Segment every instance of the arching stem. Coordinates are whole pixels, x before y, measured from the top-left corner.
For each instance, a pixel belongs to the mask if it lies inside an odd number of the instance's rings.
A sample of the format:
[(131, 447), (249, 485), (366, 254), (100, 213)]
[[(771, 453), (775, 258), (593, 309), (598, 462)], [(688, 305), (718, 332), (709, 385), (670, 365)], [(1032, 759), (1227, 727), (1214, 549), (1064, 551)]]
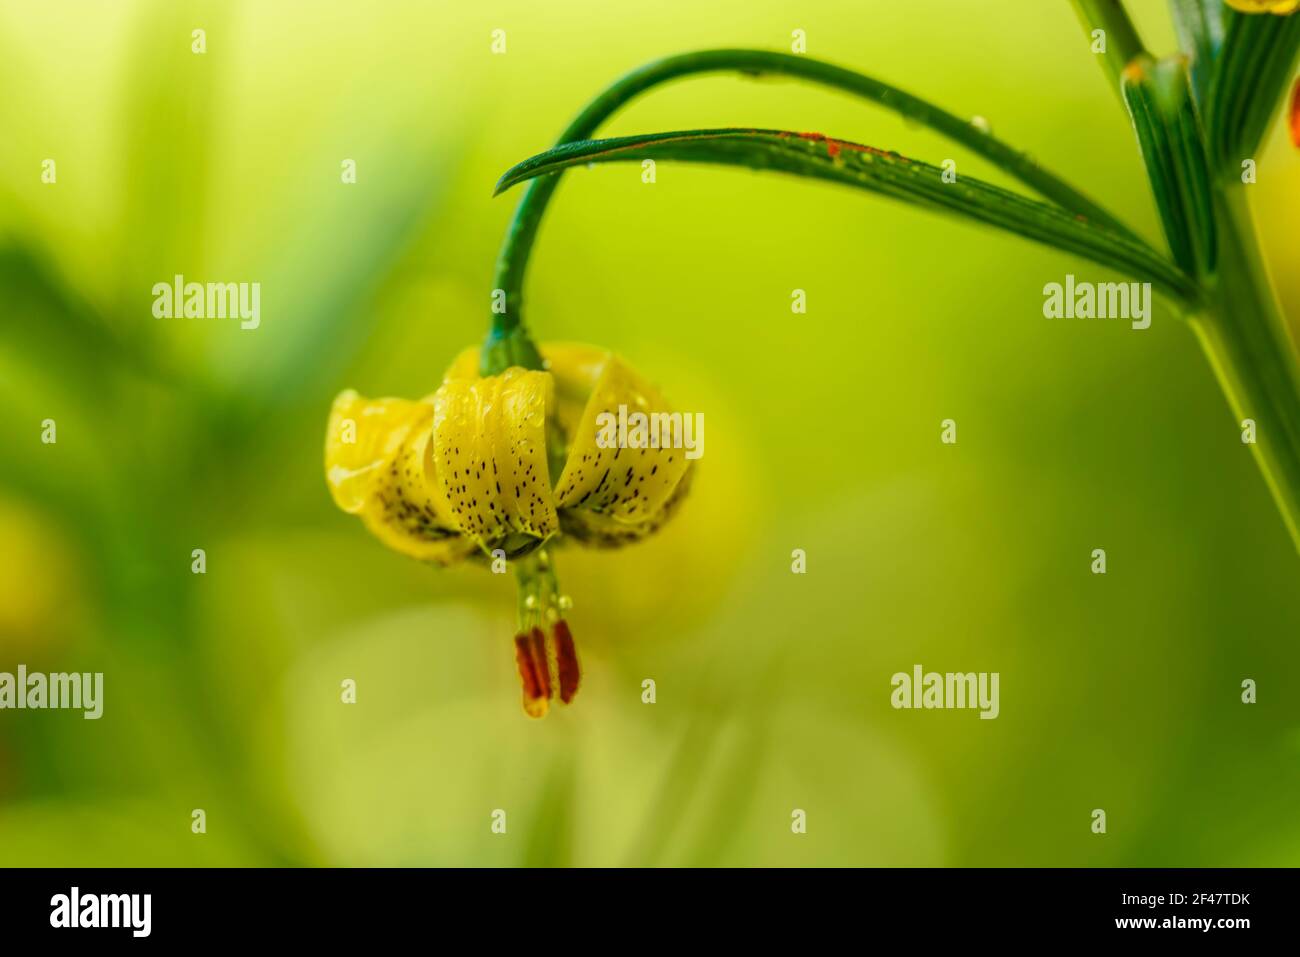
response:
[[(590, 138), (605, 120), (639, 94), (674, 79), (707, 73), (735, 72), (751, 76), (778, 75), (803, 79), (853, 94), (888, 108), (914, 122), (925, 125), (972, 150), (1060, 207), (1135, 238), (1131, 229), (1055, 175), (1039, 166), (1032, 158), (997, 139), (981, 127), (895, 87), (859, 73), (805, 56), (760, 50), (726, 49), (700, 51), (661, 59), (641, 67), (619, 79), (590, 102), (559, 136), (559, 144)], [(493, 309), (491, 329), (481, 354), (481, 370), (484, 375), (496, 374), (512, 365), (542, 369), (542, 358), (524, 326), (524, 284), (527, 265), (542, 217), (561, 176), (557, 173), (532, 181), (516, 209), (497, 261), (494, 286), (504, 297), (504, 308)]]

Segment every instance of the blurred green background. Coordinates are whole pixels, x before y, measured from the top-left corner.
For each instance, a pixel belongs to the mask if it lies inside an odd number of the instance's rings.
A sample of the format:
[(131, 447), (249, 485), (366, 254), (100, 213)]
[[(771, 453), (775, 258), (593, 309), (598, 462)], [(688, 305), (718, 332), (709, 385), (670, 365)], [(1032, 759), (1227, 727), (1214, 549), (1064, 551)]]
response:
[[(2, 2), (0, 45), (0, 669), (104, 671), (105, 714), (97, 723), (72, 712), (0, 711), (0, 865), (623, 865), (1293, 865), (1300, 862), (1300, 564), (1192, 334), (1157, 310), (1152, 329), (1042, 318), (1042, 286), (1065, 277), (1114, 278), (1065, 254), (825, 184), (663, 162), (650, 186), (635, 163), (572, 172), (559, 192), (532, 263), (529, 318), (540, 337), (606, 344), (707, 420), (707, 449), (691, 500), (661, 536), (622, 552), (558, 554), (586, 675), (576, 703), (537, 723), (523, 717), (512, 653), (514, 584), (474, 567), (437, 572), (386, 550), (331, 504), (320, 463), (327, 408), (339, 389), (414, 397), (432, 392), (452, 356), (485, 333), (493, 259), (518, 193), (490, 198), (499, 173), (546, 146), (585, 101), (622, 72), (660, 55), (722, 45), (788, 49), (792, 29), (806, 30), (809, 54), (852, 66), (975, 116), (1159, 239), (1132, 133), (1066, 0), (989, 0), (654, 3)], [(610, 134), (735, 125), (822, 131), (1004, 180), (936, 136), (846, 96), (786, 82), (716, 77), (679, 83), (635, 102), (606, 128)], [(1261, 163), (1256, 207), (1289, 315), (1300, 316), (1293, 224), (1300, 213), (1300, 157), (1278, 128)], [(890, 675), (924, 668), (1001, 672), (1001, 716), (890, 709)], [(260, 281), (262, 325), (152, 318), (151, 285), (179, 273), (197, 281)], [(1132, 5), (1153, 49), (1174, 47), (1163, 2)], [(939, 422), (958, 420), (959, 444), (940, 445)], [(1108, 549), (1108, 575), (1088, 571), (1095, 547)], [(1239, 703), (1244, 677), (1258, 681), (1259, 704)], [(191, 575), (191, 549), (207, 550), (207, 575)], [(357, 680), (358, 704), (340, 704), (342, 679)], [(1107, 810), (1108, 834), (1091, 834), (1091, 809)], [(790, 574), (793, 548), (807, 550), (807, 575)], [(57, 420), (57, 445), (39, 442), (43, 419)], [(794, 288), (807, 290), (808, 314), (791, 315)], [(807, 834), (790, 833), (793, 808), (808, 812)], [(207, 30), (207, 54), (190, 52), (192, 29)], [(190, 833), (193, 808), (207, 811), (207, 834)], [(641, 704), (642, 679), (657, 681), (657, 704)], [(508, 834), (489, 831), (496, 808), (508, 811)], [(57, 160), (57, 184), (40, 182), (43, 159)], [(506, 30), (507, 54), (490, 53), (492, 30)], [(357, 161), (357, 184), (339, 182), (346, 158)]]

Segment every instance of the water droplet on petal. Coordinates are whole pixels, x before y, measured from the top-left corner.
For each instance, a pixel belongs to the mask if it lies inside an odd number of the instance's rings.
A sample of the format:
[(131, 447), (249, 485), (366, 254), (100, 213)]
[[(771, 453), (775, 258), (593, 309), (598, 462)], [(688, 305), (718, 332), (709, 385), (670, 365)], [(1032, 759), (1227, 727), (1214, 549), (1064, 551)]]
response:
[(992, 130), (990, 122), (984, 117), (980, 115), (971, 116), (970, 125), (978, 131), (985, 134), (991, 134)]

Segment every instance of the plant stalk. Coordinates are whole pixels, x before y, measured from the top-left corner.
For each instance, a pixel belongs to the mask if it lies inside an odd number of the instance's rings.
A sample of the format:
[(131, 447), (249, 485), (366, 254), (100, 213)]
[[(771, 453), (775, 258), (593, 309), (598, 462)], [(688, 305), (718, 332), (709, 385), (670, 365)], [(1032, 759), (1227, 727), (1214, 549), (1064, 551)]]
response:
[(1256, 442), (1250, 446), (1295, 546), (1300, 553), (1300, 369), (1297, 364), (1297, 352), (1271, 286), (1258, 244), (1243, 185), (1223, 186), (1216, 201), (1221, 241), (1218, 273), (1207, 285), (1206, 307), (1191, 322), (1241, 428), (1247, 418), (1256, 423)]
[(1105, 35), (1104, 61), (1107, 73), (1116, 91), (1120, 93), (1121, 79), (1125, 67), (1136, 58), (1147, 52), (1122, 0), (1073, 0), (1076, 11), (1086, 30), (1103, 30)]

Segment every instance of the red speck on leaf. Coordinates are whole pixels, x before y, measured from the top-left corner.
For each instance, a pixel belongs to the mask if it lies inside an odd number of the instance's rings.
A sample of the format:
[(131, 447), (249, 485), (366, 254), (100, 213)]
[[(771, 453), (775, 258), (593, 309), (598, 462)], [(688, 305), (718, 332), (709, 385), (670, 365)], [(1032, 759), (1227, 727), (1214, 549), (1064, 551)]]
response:
[(906, 158), (900, 156), (896, 153), (887, 152), (870, 146), (833, 138), (817, 132), (806, 132), (797, 134), (800, 138), (826, 144), (828, 156), (833, 159), (837, 158), (842, 151), (863, 152), (887, 158), (909, 162)]

